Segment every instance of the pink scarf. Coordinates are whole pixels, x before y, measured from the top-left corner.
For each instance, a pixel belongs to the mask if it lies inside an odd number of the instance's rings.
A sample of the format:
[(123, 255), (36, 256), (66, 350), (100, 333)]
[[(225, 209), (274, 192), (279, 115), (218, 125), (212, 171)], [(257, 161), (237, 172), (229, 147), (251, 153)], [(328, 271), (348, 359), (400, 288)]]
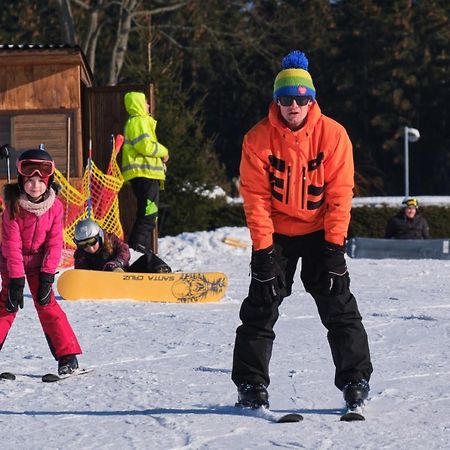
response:
[(55, 200), (56, 195), (53, 189), (49, 189), (44, 195), (44, 200), (38, 203), (34, 203), (28, 199), (28, 197), (23, 192), (20, 196), (18, 202), (20, 207), (26, 211), (31, 213), (37, 216), (41, 216), (42, 215), (51, 208)]

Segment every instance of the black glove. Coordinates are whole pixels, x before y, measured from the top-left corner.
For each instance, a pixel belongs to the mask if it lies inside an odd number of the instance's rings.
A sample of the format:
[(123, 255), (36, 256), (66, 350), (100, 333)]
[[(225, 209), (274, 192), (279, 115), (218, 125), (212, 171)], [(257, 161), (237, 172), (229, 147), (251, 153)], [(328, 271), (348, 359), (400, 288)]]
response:
[(9, 158), (10, 154), (9, 147), (8, 149), (8, 144), (7, 144), (0, 146), (0, 159), (4, 159)]
[(41, 306), (45, 306), (49, 304), (51, 299), (52, 285), (54, 281), (55, 275), (51, 273), (40, 272), (40, 282), (38, 292), (38, 296), (37, 301)]
[(103, 267), (103, 271), (124, 271), (123, 267), (123, 263), (122, 261), (118, 259), (113, 259), (115, 260), (108, 261)]
[(268, 247), (268, 248), (256, 251), (253, 250), (251, 262), (251, 273), (252, 277), (249, 289), (249, 297), (251, 302), (260, 306), (269, 305), (278, 299), (280, 290), (283, 286), (281, 274), (275, 259), (273, 246)]
[(6, 301), (6, 310), (11, 313), (17, 312), (19, 308), (23, 309), (23, 291), (25, 284), (25, 277), (18, 278), (13, 278), (9, 279), (8, 293), (8, 297)]
[(350, 280), (345, 260), (345, 251), (344, 246), (326, 242), (324, 244), (322, 256), (323, 256), (323, 262), (324, 272), (322, 276), (322, 285), (324, 289), (324, 292), (330, 295), (340, 295), (349, 289)]

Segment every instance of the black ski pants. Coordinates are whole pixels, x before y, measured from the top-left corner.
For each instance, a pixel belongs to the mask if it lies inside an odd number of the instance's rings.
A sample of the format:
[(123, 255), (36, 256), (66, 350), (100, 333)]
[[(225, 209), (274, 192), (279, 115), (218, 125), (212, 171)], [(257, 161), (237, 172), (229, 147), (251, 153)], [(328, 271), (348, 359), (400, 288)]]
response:
[(306, 235), (290, 237), (274, 233), (274, 244), (275, 256), (285, 278), (285, 284), (280, 301), (267, 306), (250, 297), (245, 298), (240, 309), (240, 317), (242, 324), (237, 328), (233, 359), (232, 379), (237, 386), (242, 383), (261, 384), (268, 386), (270, 382), (269, 367), (275, 335), (273, 328), (279, 316), (279, 307), (284, 297), (290, 295), (298, 261), (301, 257), (301, 279), (306, 291), (310, 293), (314, 299), (322, 322), (328, 331), (327, 335), (335, 368), (335, 385), (341, 390), (348, 382), (363, 379), (369, 380), (372, 370), (367, 335), (364, 328), (355, 298), (349, 289), (341, 295), (335, 296), (320, 294), (322, 290), (319, 284), (324, 232), (320, 231)]
[(152, 250), (152, 232), (156, 225), (158, 215), (159, 195), (159, 180), (140, 177), (131, 180), (132, 189), (137, 201), (137, 206), (136, 219), (129, 237), (128, 243), (131, 248), (144, 253)]

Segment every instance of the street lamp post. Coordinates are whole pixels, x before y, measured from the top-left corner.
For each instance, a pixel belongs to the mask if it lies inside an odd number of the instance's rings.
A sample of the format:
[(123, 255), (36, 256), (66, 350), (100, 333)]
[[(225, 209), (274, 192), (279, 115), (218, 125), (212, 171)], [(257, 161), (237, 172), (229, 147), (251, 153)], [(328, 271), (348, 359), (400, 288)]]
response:
[(404, 129), (404, 152), (405, 174), (405, 197), (409, 197), (409, 142), (415, 142), (419, 140), (420, 134), (419, 130), (405, 126)]

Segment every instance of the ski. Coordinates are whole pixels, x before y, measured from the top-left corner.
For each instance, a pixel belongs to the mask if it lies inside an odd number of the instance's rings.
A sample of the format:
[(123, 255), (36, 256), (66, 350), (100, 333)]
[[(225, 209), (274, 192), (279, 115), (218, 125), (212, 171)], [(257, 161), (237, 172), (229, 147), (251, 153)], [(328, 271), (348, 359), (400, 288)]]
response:
[(295, 413), (289, 413), (283, 415), (278, 418), (277, 423), (294, 423), (298, 422), (303, 421), (303, 417), (301, 414)]
[(354, 408), (348, 408), (345, 413), (341, 416), (340, 421), (348, 421), (346, 422), (355, 421), (364, 421), (365, 417), (363, 413), (363, 407), (361, 406), (357, 406)]
[(0, 373), (0, 379), (5, 380), (15, 380), (16, 378), (16, 377), (13, 373), (9, 372), (2, 372), (4, 373)]
[(42, 376), (42, 382), (56, 382), (64, 380), (70, 378), (74, 376), (81, 375), (89, 373), (93, 371), (93, 369), (81, 368), (83, 369), (75, 369), (72, 373), (68, 374), (60, 375), (53, 373), (48, 373)]
[(243, 407), (237, 404), (236, 408), (241, 411), (242, 415), (256, 417), (264, 419), (274, 423), (295, 423), (299, 422), (303, 420), (303, 415), (296, 413), (281, 414), (270, 410), (264, 407), (255, 408)]

